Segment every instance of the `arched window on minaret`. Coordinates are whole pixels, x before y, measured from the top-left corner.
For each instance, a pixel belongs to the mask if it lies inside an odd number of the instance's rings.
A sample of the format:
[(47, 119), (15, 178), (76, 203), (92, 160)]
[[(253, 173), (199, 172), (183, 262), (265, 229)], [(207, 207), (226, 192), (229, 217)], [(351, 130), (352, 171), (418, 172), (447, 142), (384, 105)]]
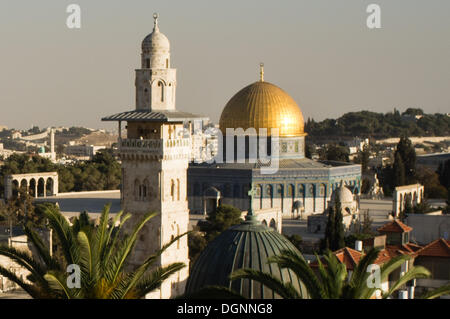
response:
[(159, 80), (158, 85), (161, 89), (160, 94), (161, 92), (161, 102), (164, 102), (164, 84), (161, 80), (160, 82)]
[(177, 179), (177, 199), (179, 202), (180, 198), (180, 181), (181, 180)]
[(176, 200), (175, 199), (175, 185), (174, 180), (171, 180), (171, 193), (172, 201)]
[[(180, 234), (180, 228), (178, 224), (177, 225), (177, 238)], [(180, 239), (178, 239), (177, 242), (177, 249), (180, 249)]]
[(134, 194), (135, 200), (139, 200), (140, 194), (139, 195), (140, 191), (140, 183), (138, 179), (136, 179), (134, 183)]
[(166, 68), (169, 68), (169, 59), (166, 59)]

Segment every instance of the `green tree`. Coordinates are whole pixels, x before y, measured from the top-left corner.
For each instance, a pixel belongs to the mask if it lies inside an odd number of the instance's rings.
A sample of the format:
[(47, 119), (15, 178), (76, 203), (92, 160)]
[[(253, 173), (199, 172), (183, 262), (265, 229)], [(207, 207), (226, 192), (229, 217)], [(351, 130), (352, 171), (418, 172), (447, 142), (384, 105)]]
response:
[(335, 214), (335, 222), (334, 224), (336, 228), (335, 233), (335, 238), (334, 238), (331, 246), (333, 251), (337, 250), (341, 248), (345, 247), (345, 235), (343, 221), (343, 217), (341, 203), (339, 197), (340, 196), (336, 196), (335, 207), (334, 206)]
[(325, 237), (322, 239), (321, 244), (321, 250), (323, 251), (327, 249), (332, 249), (332, 242), (335, 237), (335, 229), (336, 231), (335, 222), (335, 210), (330, 207), (329, 206), (328, 211), (327, 222), (325, 230)]
[(303, 241), (303, 239), (300, 235), (296, 234), (294, 234), (290, 236), (286, 236), (287, 239), (300, 251), (301, 251), (301, 245)]
[(424, 196), (427, 198), (434, 198), (445, 199), (447, 196), (447, 191), (446, 187), (441, 184), (440, 179), (438, 174), (431, 169), (427, 167), (423, 166), (418, 166), (417, 169), (416, 174), (418, 182), (424, 186)]
[(450, 159), (449, 159), (444, 162), (441, 162), (439, 165), (437, 173), (438, 173), (439, 177), (440, 184), (447, 189), (450, 188)]
[[(345, 264), (341, 263), (329, 250), (323, 256), (324, 264), (316, 254), (318, 265), (318, 274), (312, 269), (303, 256), (288, 250), (282, 251), (279, 255), (269, 258), (269, 263), (276, 263), (280, 268), (292, 270), (304, 284), (311, 299), (370, 299), (378, 289), (369, 287), (368, 282), (370, 274), (367, 270), (369, 265), (374, 264), (380, 251), (376, 249), (372, 249), (360, 259), (349, 280)], [(273, 290), (283, 298), (290, 299), (302, 298), (301, 293), (289, 283), (281, 282), (275, 275), (251, 269), (240, 269), (231, 274), (231, 279), (249, 279), (260, 283)], [(427, 269), (421, 266), (413, 266), (401, 277), (395, 282), (390, 284), (390, 290), (382, 294), (382, 298), (390, 297), (410, 280), (429, 277), (430, 273)], [(404, 262), (408, 261), (411, 257), (407, 255), (402, 255), (393, 258), (381, 266), (380, 273), (380, 281), (385, 282), (391, 273), (399, 269)], [(450, 293), (450, 285), (446, 285), (422, 296), (422, 298), (435, 298)]]
[(393, 170), (394, 186), (402, 186), (406, 184), (405, 169), (405, 168), (402, 157), (399, 153), (395, 153), (395, 160), (393, 166)]
[(220, 205), (214, 211), (210, 213), (206, 219), (208, 223), (204, 230), (206, 234), (206, 238), (208, 242), (210, 241), (226, 229), (234, 225), (238, 224), (242, 222), (242, 217), (241, 219), (242, 212), (237, 208), (230, 205)]
[(188, 234), (188, 242), (189, 254), (190, 264), (193, 265), (195, 261), (203, 250), (205, 249), (208, 243), (206, 239), (200, 232), (196, 231)]
[(411, 204), (410, 199), (407, 199), (405, 205), (404, 209), (400, 211), (399, 218), (403, 223), (405, 220), (409, 215), (414, 213), (414, 210)]
[(402, 136), (396, 148), (395, 154), (395, 158), (397, 161), (397, 156), (398, 154), (404, 164), (405, 184), (412, 184), (416, 182), (416, 154), (413, 146), (411, 140), (406, 137), (407, 136)]
[(348, 148), (345, 147), (340, 145), (330, 144), (326, 147), (324, 158), (321, 159), (323, 159), (332, 161), (336, 161), (349, 162), (349, 153)]
[(333, 251), (337, 250), (345, 246), (345, 237), (342, 211), (341, 202), (338, 194), (336, 192), (334, 207), (329, 207), (328, 212), (328, 218), (325, 231), (325, 236), (322, 242), (322, 250), (329, 249)]
[(305, 146), (305, 157), (310, 158), (308, 159), (312, 159), (313, 154), (314, 156), (315, 151), (313, 145), (312, 145), (308, 143), (306, 143)]
[[(0, 274), (6, 277), (20, 286), (33, 298), (62, 298), (66, 299), (78, 298), (101, 299), (133, 299), (142, 298), (148, 293), (160, 287), (163, 281), (186, 265), (182, 263), (174, 263), (164, 267), (160, 267), (150, 270), (154, 263), (164, 250), (181, 238), (184, 234), (176, 237), (153, 255), (147, 257), (144, 262), (133, 271), (125, 270), (139, 234), (145, 224), (157, 214), (149, 212), (139, 221), (131, 232), (123, 235), (122, 226), (132, 216), (128, 214), (124, 216), (122, 212), (118, 213), (113, 220), (109, 223), (109, 204), (102, 212), (99, 225), (95, 228), (82, 214), (72, 227), (61, 213), (52, 209), (45, 209), (45, 216), (48, 220), (50, 227), (58, 237), (63, 257), (63, 263), (50, 254), (49, 249), (29, 225), (24, 228), (29, 241), (33, 244), (39, 255), (39, 261), (33, 258), (28, 254), (9, 246), (0, 246), (0, 254), (7, 257), (28, 270), (31, 274), (28, 278), (30, 284), (4, 267), (0, 265)], [(67, 284), (67, 265), (78, 264), (81, 271), (81, 288), (69, 288)], [(114, 226), (122, 218), (118, 227)]]

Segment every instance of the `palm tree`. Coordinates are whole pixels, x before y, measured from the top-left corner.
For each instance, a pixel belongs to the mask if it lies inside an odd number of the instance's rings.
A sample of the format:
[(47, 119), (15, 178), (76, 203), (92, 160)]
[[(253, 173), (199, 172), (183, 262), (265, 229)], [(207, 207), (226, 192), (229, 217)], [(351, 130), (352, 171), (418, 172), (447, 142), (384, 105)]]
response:
[[(372, 298), (378, 288), (368, 285), (369, 276), (371, 275), (367, 270), (369, 265), (373, 264), (377, 258), (379, 253), (379, 249), (371, 249), (361, 259), (354, 270), (350, 278), (345, 265), (338, 260), (331, 251), (327, 250), (324, 256), (325, 265), (316, 254), (318, 265), (318, 276), (313, 270), (306, 261), (303, 256), (291, 251), (285, 250), (278, 255), (269, 258), (269, 263), (276, 263), (281, 268), (288, 268), (292, 270), (304, 284), (311, 299), (367, 299)], [(257, 281), (278, 293), (283, 298), (295, 299), (302, 298), (300, 292), (295, 289), (291, 284), (282, 282), (277, 278), (269, 274), (263, 272), (250, 269), (239, 269), (230, 276), (232, 280), (243, 278)], [(430, 272), (425, 268), (421, 266), (416, 266), (410, 268), (407, 272), (391, 285), (389, 291), (382, 292), (382, 298), (387, 298), (391, 296), (399, 289), (408, 282), (416, 278), (424, 278), (430, 276)], [(386, 281), (391, 273), (400, 267), (404, 262), (408, 261), (411, 257), (406, 255), (402, 255), (391, 259), (380, 267), (380, 283)], [(450, 285), (447, 285), (418, 298), (435, 298), (450, 293)]]
[[(76, 220), (72, 226), (59, 211), (46, 208), (44, 213), (49, 222), (50, 228), (54, 231), (61, 248), (62, 260), (50, 255), (49, 250), (39, 237), (37, 233), (28, 226), (24, 227), (28, 238), (36, 248), (40, 260), (35, 260), (28, 254), (11, 247), (0, 247), (0, 255), (6, 256), (29, 271), (28, 281), (24, 280), (0, 265), (0, 274), (6, 277), (17, 284), (34, 298), (69, 298), (114, 299), (143, 298), (146, 294), (160, 287), (163, 281), (186, 266), (184, 263), (173, 263), (164, 267), (157, 267), (150, 271), (151, 267), (162, 253), (172, 244), (186, 234), (177, 236), (161, 249), (149, 257), (133, 271), (125, 271), (127, 263), (137, 239), (138, 234), (143, 227), (157, 213), (148, 213), (139, 221), (130, 234), (123, 234), (122, 227), (131, 216), (130, 214), (123, 216), (123, 211), (119, 212), (110, 225), (109, 220), (109, 213), (110, 205), (106, 205), (101, 215), (99, 225), (95, 227), (90, 223), (86, 215), (80, 214), (80, 218)], [(67, 282), (67, 265), (78, 265), (80, 270), (80, 288), (69, 288)], [(120, 224), (115, 226), (121, 218)]]

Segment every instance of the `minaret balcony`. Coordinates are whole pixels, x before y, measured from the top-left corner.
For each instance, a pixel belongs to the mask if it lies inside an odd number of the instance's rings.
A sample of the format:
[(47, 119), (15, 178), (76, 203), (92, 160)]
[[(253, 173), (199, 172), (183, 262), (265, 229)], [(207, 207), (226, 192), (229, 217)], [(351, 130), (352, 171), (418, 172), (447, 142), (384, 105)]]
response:
[(191, 149), (190, 138), (178, 138), (174, 139), (123, 139), (119, 141), (119, 153), (122, 155), (148, 155), (157, 156), (158, 158), (171, 159), (189, 158)]

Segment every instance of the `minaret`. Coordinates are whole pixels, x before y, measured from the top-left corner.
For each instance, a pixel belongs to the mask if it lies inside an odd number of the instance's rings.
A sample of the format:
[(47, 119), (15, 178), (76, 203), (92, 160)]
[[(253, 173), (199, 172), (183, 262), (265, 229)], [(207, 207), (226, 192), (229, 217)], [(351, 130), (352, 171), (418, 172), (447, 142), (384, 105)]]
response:
[[(183, 135), (183, 116), (170, 116), (176, 114), (182, 114), (175, 109), (176, 70), (170, 68), (169, 40), (159, 30), (157, 15), (155, 13), (153, 32), (145, 38), (142, 44), (142, 68), (136, 71), (136, 111), (129, 111), (103, 118), (104, 121), (118, 121), (120, 130), (122, 121), (126, 121), (127, 137), (123, 139), (119, 136), (119, 148), (118, 153), (122, 162), (122, 187), (121, 194), (123, 211), (132, 215), (131, 220), (123, 227), (130, 226), (125, 230), (130, 231), (148, 211), (160, 213), (148, 222), (141, 231), (132, 256), (132, 268), (140, 265), (149, 257), (178, 235), (188, 231), (189, 218), (187, 196), (187, 170), (191, 151), (190, 138)], [(187, 236), (184, 236), (171, 246), (157, 259), (156, 266), (163, 267), (175, 262), (184, 262), (187, 266), (164, 281), (160, 289), (148, 295), (147, 298), (171, 298), (183, 294), (188, 276), (189, 266)]]
[(158, 24), (158, 16), (155, 12), (153, 16), (154, 20), (154, 25), (153, 32), (146, 37), (142, 42), (141, 65), (141, 69), (136, 69), (136, 79), (135, 83), (136, 89), (136, 110), (157, 111), (175, 111), (176, 69), (170, 68), (170, 43), (166, 36), (160, 32)]

